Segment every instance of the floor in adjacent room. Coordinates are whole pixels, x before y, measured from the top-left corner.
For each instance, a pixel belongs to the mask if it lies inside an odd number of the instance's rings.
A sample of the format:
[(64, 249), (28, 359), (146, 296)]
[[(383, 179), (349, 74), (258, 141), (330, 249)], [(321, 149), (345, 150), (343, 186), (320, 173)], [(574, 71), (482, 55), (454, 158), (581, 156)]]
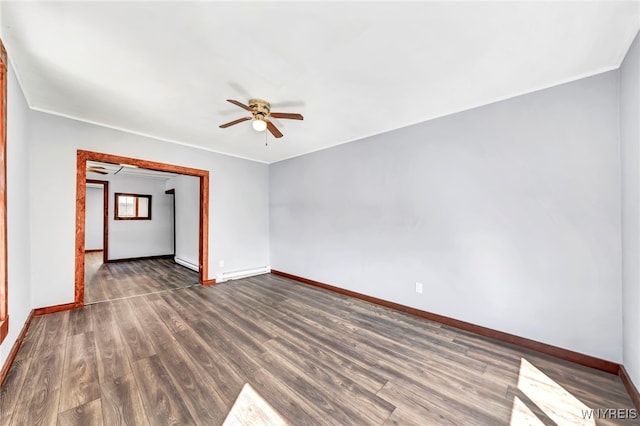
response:
[(268, 274), (206, 287), (194, 286), (94, 304), (81, 309), (35, 317), (0, 393), (0, 425), (146, 424), (219, 425), (228, 417), (230, 424), (254, 424), (261, 418), (266, 424), (411, 425), (576, 425), (640, 424), (640, 420), (586, 420), (593, 409), (632, 409), (632, 403), (619, 377), (461, 331), (431, 321)]
[(198, 273), (179, 265), (169, 258), (142, 259), (119, 262), (103, 263), (103, 252), (91, 252), (85, 254), (85, 304), (90, 304), (98, 302), (155, 293), (162, 291), (186, 287), (198, 284)]

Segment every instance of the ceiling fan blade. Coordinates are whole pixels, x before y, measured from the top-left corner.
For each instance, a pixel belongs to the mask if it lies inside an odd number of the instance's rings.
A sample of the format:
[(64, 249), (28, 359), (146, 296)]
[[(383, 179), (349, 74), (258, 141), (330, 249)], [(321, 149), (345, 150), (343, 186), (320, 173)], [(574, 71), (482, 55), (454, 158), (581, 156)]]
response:
[(227, 99), (227, 101), (244, 109), (248, 111), (252, 112), (252, 109), (248, 106), (238, 101), (230, 99)]
[(304, 119), (302, 115), (297, 113), (287, 113), (275, 112), (271, 112), (269, 115), (274, 118), (289, 119), (303, 120)]
[(88, 172), (96, 173), (104, 175), (108, 175), (108, 172), (91, 168), (88, 168), (87, 171)]
[(249, 116), (251, 117), (245, 117), (232, 121), (228, 123), (223, 124), (218, 127), (222, 128), (226, 128), (239, 123), (249, 120), (250, 120), (254, 117)]
[(280, 138), (284, 135), (275, 127), (275, 125), (269, 121), (266, 121), (267, 125), (267, 128), (272, 134), (275, 138)]

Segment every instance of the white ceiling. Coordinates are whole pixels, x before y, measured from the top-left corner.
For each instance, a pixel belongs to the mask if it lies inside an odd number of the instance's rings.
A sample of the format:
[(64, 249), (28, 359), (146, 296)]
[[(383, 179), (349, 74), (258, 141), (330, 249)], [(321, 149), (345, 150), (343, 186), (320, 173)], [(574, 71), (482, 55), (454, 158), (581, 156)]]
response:
[[(182, 144), (269, 163), (336, 145), (617, 68), (640, 27), (640, 2), (406, 2), (21, 2), (1, 1), (1, 34), (31, 108)], [(229, 98), (245, 102), (252, 96), (270, 101), (275, 111), (303, 113), (305, 121), (274, 120), (285, 136), (277, 141), (251, 129), (250, 121), (222, 130), (218, 125), (247, 115), (245, 111), (224, 101)]]

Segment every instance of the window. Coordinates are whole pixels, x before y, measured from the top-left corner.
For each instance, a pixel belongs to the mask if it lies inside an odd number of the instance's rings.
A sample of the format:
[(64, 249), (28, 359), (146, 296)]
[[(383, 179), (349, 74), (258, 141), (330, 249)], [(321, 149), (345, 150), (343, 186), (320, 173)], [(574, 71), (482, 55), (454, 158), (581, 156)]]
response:
[(7, 203), (6, 194), (6, 107), (7, 69), (8, 65), (6, 52), (0, 40), (0, 343), (4, 340), (8, 333), (8, 299), (7, 295), (8, 289), (7, 262), (7, 224), (6, 207)]
[(130, 194), (122, 193), (115, 193), (115, 220), (151, 220), (151, 195)]

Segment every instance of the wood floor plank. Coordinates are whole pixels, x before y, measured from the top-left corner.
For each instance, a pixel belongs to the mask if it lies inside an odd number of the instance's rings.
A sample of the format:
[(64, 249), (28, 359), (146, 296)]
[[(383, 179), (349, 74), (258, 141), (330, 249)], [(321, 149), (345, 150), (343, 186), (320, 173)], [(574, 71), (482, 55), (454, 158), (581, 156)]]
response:
[(148, 339), (139, 321), (135, 311), (131, 309), (130, 305), (124, 300), (115, 300), (110, 303), (114, 316), (117, 327), (120, 331), (130, 362), (134, 362), (140, 359), (147, 358), (156, 354), (152, 344)]
[[(256, 310), (256, 305), (259, 301), (255, 298), (250, 301), (241, 297), (233, 297), (223, 303), (217, 305), (220, 314), (225, 321), (230, 330), (236, 335), (246, 335), (249, 340), (258, 343), (256, 347), (257, 351), (261, 351), (260, 345), (265, 342), (275, 337), (262, 326), (263, 320), (255, 320), (244, 313), (248, 310)], [(269, 317), (272, 318), (280, 312), (276, 308), (269, 311)], [(251, 309), (246, 309), (250, 302)]]
[[(325, 345), (294, 329), (289, 327), (283, 323), (273, 326), (273, 333), (279, 335), (272, 340), (281, 339), (286, 342), (304, 350), (309, 358), (328, 366), (339, 366), (342, 373), (368, 390), (375, 393), (385, 384), (387, 380), (381, 376), (364, 367), (348, 358), (342, 351), (333, 350), (333, 348)], [(269, 321), (264, 324), (271, 324)]]
[(314, 377), (304, 373), (289, 363), (287, 359), (272, 352), (264, 354), (259, 361), (263, 366), (264, 369), (274, 373), (279, 377), (288, 377), (287, 385), (308, 402), (315, 406), (328, 417), (333, 419), (344, 425), (357, 424), (368, 424), (365, 417), (352, 407), (344, 406), (341, 401), (336, 398), (328, 397), (334, 392), (328, 392), (321, 387), (318, 387)]
[(31, 362), (31, 358), (24, 358), (19, 360), (15, 360), (6, 378), (3, 386), (0, 390), (0, 426), (5, 426), (10, 424), (15, 407), (23, 385), (26, 379), (29, 368)]
[(417, 419), (421, 419), (426, 424), (449, 425), (469, 426), (497, 424), (507, 424), (505, 423), (494, 423), (491, 421), (487, 423), (487, 419), (475, 419), (466, 414), (456, 412), (452, 409), (443, 408), (444, 402), (435, 395), (429, 395), (426, 398), (421, 396), (422, 394), (414, 394), (390, 380), (377, 395), (389, 401), (401, 409), (403, 417), (411, 419), (408, 423), (416, 423)]
[(58, 410), (62, 412), (81, 406), (89, 402), (99, 399), (100, 392), (96, 354), (93, 332), (70, 335), (65, 343), (66, 349), (62, 380), (60, 401)]
[(93, 331), (93, 323), (90, 319), (91, 315), (90, 314), (92, 306), (86, 306), (80, 309), (75, 309), (69, 312), (69, 336), (73, 335), (85, 333)]
[(13, 362), (12, 367), (8, 373), (3, 386), (0, 390), (0, 426), (9, 425), (11, 421), (16, 405), (19, 401), (18, 397), (26, 380), (34, 355), (35, 349), (40, 341), (41, 334), (44, 324), (41, 317), (36, 317), (32, 319), (31, 324), (25, 335), (24, 339)]
[(134, 376), (131, 373), (126, 375), (115, 378), (111, 380), (101, 381), (101, 405), (104, 425), (122, 426), (120, 425), (139, 426), (150, 425), (147, 417)]
[(25, 335), (25, 337), (16, 356), (15, 361), (33, 357), (36, 349), (40, 341), (45, 322), (42, 316), (37, 316), (32, 318), (31, 323)]
[(43, 320), (43, 326), (37, 345), (33, 350), (39, 354), (45, 353), (55, 347), (59, 346), (61, 341), (65, 340), (69, 332), (69, 317), (70, 311), (64, 311), (47, 315), (46, 321)]
[(423, 426), (426, 424), (440, 425), (445, 426), (457, 426), (459, 423), (454, 423), (449, 419), (427, 411), (411, 407), (410, 409), (406, 410), (402, 408), (396, 408), (383, 424), (386, 426)]
[(101, 403), (100, 399), (94, 399), (96, 400), (89, 401), (81, 405), (60, 413), (58, 416), (58, 426), (103, 426), (103, 421)]
[(29, 426), (38, 425), (47, 426), (56, 424), (58, 416), (57, 407), (57, 403), (60, 391), (59, 387), (52, 390), (43, 391), (39, 396), (39, 398), (34, 395), (30, 395), (29, 411), (23, 411), (23, 407), (17, 407), (11, 421), (11, 426)]
[[(200, 316), (196, 317), (192, 327), (203, 339), (208, 340), (215, 341), (215, 346), (225, 358), (229, 362), (234, 365), (236, 369), (244, 375), (249, 375), (254, 371), (261, 367), (246, 349), (240, 346), (236, 340), (234, 335), (225, 328), (225, 322), (222, 317), (217, 311), (217, 306), (209, 304), (205, 314)], [(192, 299), (192, 293), (188, 291), (180, 293), (186, 298), (183, 300), (191, 300), (194, 305), (190, 305), (194, 312), (201, 312), (197, 307), (198, 299)]]
[(269, 370), (261, 369), (254, 371), (249, 382), (259, 395), (267, 401), (276, 411), (280, 415), (292, 425), (303, 423), (310, 426), (317, 425), (341, 425), (339, 421), (333, 418), (326, 413), (319, 407), (300, 395), (297, 391), (290, 386), (288, 380), (281, 378)]
[(285, 359), (300, 373), (312, 378), (315, 387), (322, 387), (328, 392), (332, 392), (343, 407), (355, 410), (368, 424), (380, 424), (395, 410), (395, 405), (388, 402), (342, 374), (342, 369), (326, 365), (306, 356), (306, 351), (299, 349), (283, 340), (274, 339), (269, 346), (271, 354), (275, 354)]
[[(61, 381), (62, 377), (65, 349), (64, 343), (54, 346), (47, 342), (46, 347), (48, 352), (40, 353), (32, 360), (27, 377), (22, 387), (10, 425), (47, 425), (56, 424), (57, 420)], [(58, 324), (58, 318), (53, 320)]]
[(98, 371), (99, 379), (101, 383), (108, 383), (117, 378), (131, 374), (130, 364), (122, 337), (120, 333), (110, 304), (103, 303), (93, 305), (90, 313), (91, 318), (89, 319), (93, 324), (96, 349), (96, 360)]
[(157, 354), (147, 358), (141, 359), (132, 364), (133, 373), (138, 384), (139, 389), (144, 389), (141, 395), (146, 415), (152, 425), (195, 425), (196, 423), (188, 409), (182, 397), (180, 392), (175, 386), (170, 378), (169, 374)]
[(242, 389), (231, 410), (224, 421), (223, 426), (246, 426), (244, 425), (285, 426), (288, 424), (251, 386), (247, 383)]
[(84, 267), (85, 275), (85, 290), (90, 282), (91, 283), (93, 278), (103, 263), (103, 250), (98, 252), (91, 252), (85, 253), (85, 269)]

